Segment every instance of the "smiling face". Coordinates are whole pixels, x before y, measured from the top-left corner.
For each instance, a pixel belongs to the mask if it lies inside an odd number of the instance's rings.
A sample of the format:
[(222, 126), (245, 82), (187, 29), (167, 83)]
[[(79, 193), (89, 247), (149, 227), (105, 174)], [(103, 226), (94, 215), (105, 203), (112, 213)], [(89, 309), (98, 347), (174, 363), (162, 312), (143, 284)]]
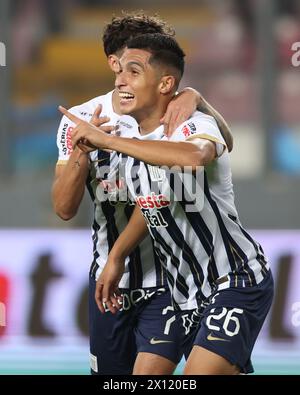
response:
[(159, 101), (166, 100), (166, 95), (173, 95), (171, 86), (175, 77), (165, 75), (164, 70), (155, 64), (151, 64), (150, 60), (152, 55), (149, 51), (140, 49), (125, 49), (119, 63), (120, 67), (116, 74), (116, 78), (115, 85), (119, 92), (121, 113), (134, 116), (139, 123), (144, 116), (149, 116), (157, 111)]

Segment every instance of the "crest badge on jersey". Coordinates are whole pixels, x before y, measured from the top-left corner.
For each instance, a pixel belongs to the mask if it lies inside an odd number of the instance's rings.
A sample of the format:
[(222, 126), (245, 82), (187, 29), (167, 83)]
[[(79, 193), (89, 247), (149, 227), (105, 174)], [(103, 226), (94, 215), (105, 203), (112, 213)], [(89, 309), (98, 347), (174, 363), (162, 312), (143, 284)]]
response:
[(196, 133), (197, 129), (196, 130), (196, 125), (192, 122), (188, 122), (190, 123), (185, 124), (181, 130), (185, 138), (187, 138), (191, 136), (191, 135)]

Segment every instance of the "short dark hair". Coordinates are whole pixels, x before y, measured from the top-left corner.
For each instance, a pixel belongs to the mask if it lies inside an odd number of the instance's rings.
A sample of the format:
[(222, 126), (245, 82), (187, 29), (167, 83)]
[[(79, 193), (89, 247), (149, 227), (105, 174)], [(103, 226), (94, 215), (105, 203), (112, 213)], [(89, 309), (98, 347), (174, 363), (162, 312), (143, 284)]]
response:
[(173, 67), (180, 72), (180, 78), (184, 72), (184, 60), (185, 54), (177, 42), (173, 37), (167, 35), (156, 33), (152, 34), (143, 34), (135, 37), (130, 40), (126, 43), (127, 48), (136, 49), (142, 49), (147, 50), (153, 54), (150, 58), (149, 63), (158, 63)]
[(143, 11), (137, 11), (133, 12), (122, 12), (122, 16), (118, 17), (113, 17), (111, 22), (105, 26), (102, 39), (105, 53), (108, 56), (115, 53), (125, 47), (127, 41), (137, 35), (151, 33), (158, 33), (172, 36), (176, 35), (174, 29), (168, 25), (165, 21), (161, 20), (157, 15), (151, 16), (146, 15)]

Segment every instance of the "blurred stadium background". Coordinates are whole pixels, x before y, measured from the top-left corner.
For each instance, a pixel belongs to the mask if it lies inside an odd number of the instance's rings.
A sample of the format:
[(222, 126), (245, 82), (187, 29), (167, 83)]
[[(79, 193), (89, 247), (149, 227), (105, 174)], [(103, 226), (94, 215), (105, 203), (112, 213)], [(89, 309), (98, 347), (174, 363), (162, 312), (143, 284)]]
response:
[[(56, 133), (60, 117), (56, 107), (60, 103), (70, 107), (113, 89), (113, 80), (100, 44), (103, 25), (124, 10), (143, 9), (152, 14), (157, 13), (175, 27), (178, 39), (187, 54), (187, 66), (182, 85), (195, 87), (223, 114), (232, 127), (235, 141), (232, 164), (237, 204), (243, 224), (253, 232), (268, 254), (276, 282), (276, 295), (272, 311), (254, 350), (253, 358), (257, 374), (300, 374), (300, 212), (299, 208), (300, 182), (300, 68), (292, 65), (292, 44), (300, 41), (300, 4), (298, 0), (187, 0), (183, 1), (109, 0), (0, 0), (0, 41), (6, 45), (6, 67), (0, 67), (0, 181), (1, 185), (0, 230), (0, 313), (6, 305), (6, 327), (2, 316), (0, 324), (0, 374), (88, 374), (87, 279), (92, 249), (90, 238), (91, 207), (87, 198), (75, 219), (69, 222), (61, 222), (52, 212), (50, 197), (52, 178), (57, 156)], [(176, 373), (182, 371), (182, 363)]]

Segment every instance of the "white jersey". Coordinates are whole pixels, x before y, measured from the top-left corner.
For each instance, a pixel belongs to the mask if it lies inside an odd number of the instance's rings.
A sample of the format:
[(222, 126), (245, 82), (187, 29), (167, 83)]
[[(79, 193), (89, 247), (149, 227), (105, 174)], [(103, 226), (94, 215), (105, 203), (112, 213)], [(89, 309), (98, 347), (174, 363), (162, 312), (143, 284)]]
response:
[[(89, 274), (97, 279), (107, 261), (108, 255), (114, 243), (127, 224), (135, 205), (128, 201), (119, 202), (114, 199), (114, 191), (118, 186), (115, 179), (109, 180), (113, 168), (118, 164), (118, 153), (110, 153), (99, 150), (90, 153), (90, 169), (86, 185), (94, 204), (94, 219), (92, 227), (93, 255), (93, 260)], [(142, 288), (159, 287), (165, 284), (165, 273), (157, 256), (153, 250), (153, 242), (151, 237), (147, 237), (126, 261), (125, 271), (120, 284), (120, 288), (138, 289)], [(138, 127), (136, 121), (130, 116), (120, 116), (113, 111), (112, 100), (112, 92), (105, 95), (97, 97), (83, 104), (70, 109), (71, 113), (89, 122), (97, 106), (101, 103), (102, 107), (101, 115), (110, 117), (109, 125), (117, 125), (122, 131), (122, 137), (133, 137), (138, 135)], [(63, 116), (57, 133), (57, 144), (59, 152), (58, 164), (63, 164), (67, 162), (72, 152), (71, 135), (74, 125), (67, 117)]]
[[(197, 137), (214, 141), (216, 145), (217, 157), (212, 163), (196, 172), (183, 175), (182, 171), (173, 172), (163, 167), (152, 166), (128, 157), (123, 158), (124, 173), (130, 193), (141, 209), (153, 238), (161, 260), (166, 268), (169, 285), (172, 294), (173, 304), (176, 309), (187, 310), (196, 308), (216, 290), (231, 287), (249, 287), (261, 282), (268, 272), (269, 268), (261, 246), (242, 228), (235, 206), (229, 158), (225, 143), (214, 119), (200, 112), (195, 112), (191, 118), (180, 126), (171, 137), (170, 141), (188, 141)], [(139, 138), (144, 139), (166, 140), (162, 126), (150, 134)], [(196, 195), (194, 186), (198, 187)]]

